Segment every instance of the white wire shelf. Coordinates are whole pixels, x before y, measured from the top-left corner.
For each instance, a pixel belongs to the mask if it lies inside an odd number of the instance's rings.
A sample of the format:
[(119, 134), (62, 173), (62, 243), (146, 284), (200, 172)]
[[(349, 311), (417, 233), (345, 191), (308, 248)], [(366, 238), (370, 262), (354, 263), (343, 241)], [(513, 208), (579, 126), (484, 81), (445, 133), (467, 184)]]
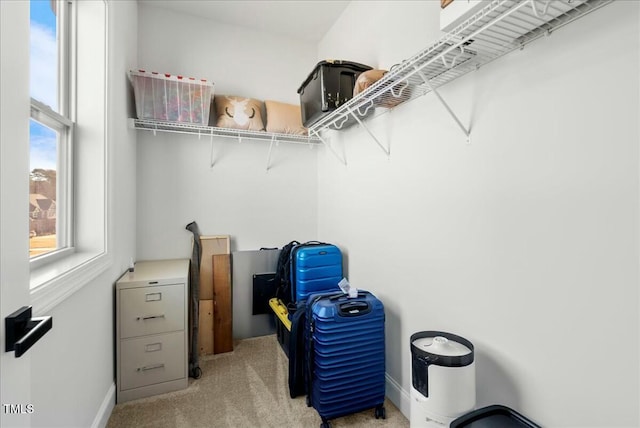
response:
[(178, 122), (169, 122), (144, 119), (130, 119), (130, 125), (132, 128), (154, 132), (163, 132), (196, 135), (200, 137), (219, 137), (230, 138), (238, 140), (255, 140), (282, 143), (307, 144), (316, 145), (322, 142), (316, 137), (305, 135), (299, 135), (267, 132), (263, 131), (255, 131), (216, 127)]
[(211, 166), (213, 166), (213, 137), (266, 141), (270, 142), (267, 170), (269, 170), (273, 146), (280, 142), (312, 145), (323, 144), (346, 166), (346, 161), (333, 148), (324, 135), (326, 131), (344, 129), (355, 123), (360, 124), (381, 149), (389, 156), (390, 149), (379, 141), (366, 125), (365, 120), (386, 112), (404, 103), (432, 92), (436, 95), (469, 140), (470, 132), (438, 93), (437, 88), (481, 67), (486, 64), (545, 35), (549, 35), (555, 30), (614, 1), (610, 0), (491, 0), (487, 5), (430, 46), (394, 67), (381, 79), (353, 98), (309, 127), (309, 132), (307, 136), (232, 129), (152, 120), (130, 119), (132, 128), (155, 132), (169, 132), (210, 137), (212, 142)]
[(271, 170), (274, 147), (281, 143), (304, 144), (312, 148), (316, 145), (323, 143), (321, 139), (307, 135), (300, 135), (243, 130), (192, 124), (177, 122), (171, 122), (130, 118), (129, 123), (131, 128), (153, 132), (155, 136), (156, 132), (196, 135), (200, 138), (204, 137), (210, 139), (210, 166), (212, 169), (216, 162), (214, 148), (214, 137), (232, 138), (240, 142), (243, 140), (256, 140), (269, 142), (269, 147), (266, 167), (266, 171)]
[(323, 131), (344, 129), (346, 125), (357, 122), (364, 128), (388, 156), (390, 151), (371, 132), (363, 121), (403, 103), (431, 92), (436, 94), (468, 138), (470, 134), (468, 130), (455, 115), (437, 92), (437, 88), (537, 39), (613, 1), (613, 0), (493, 0), (435, 43), (391, 69), (384, 77), (314, 124), (309, 129), (309, 134), (321, 138)]

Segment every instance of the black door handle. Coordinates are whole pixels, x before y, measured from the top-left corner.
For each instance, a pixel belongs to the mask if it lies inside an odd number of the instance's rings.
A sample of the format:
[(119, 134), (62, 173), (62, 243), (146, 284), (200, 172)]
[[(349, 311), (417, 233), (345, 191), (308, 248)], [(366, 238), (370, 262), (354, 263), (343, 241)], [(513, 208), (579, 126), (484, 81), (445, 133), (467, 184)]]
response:
[(17, 358), (21, 356), (47, 332), (52, 328), (52, 317), (50, 316), (32, 318), (32, 306), (24, 306), (5, 318), (5, 325), (6, 341), (5, 352), (15, 351), (15, 357)]

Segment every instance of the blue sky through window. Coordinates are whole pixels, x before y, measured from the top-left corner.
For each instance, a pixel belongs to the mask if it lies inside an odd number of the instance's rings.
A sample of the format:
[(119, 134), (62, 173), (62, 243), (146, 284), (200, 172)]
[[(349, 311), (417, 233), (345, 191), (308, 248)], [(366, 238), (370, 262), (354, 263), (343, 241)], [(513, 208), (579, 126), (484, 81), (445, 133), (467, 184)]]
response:
[(38, 168), (47, 169), (56, 169), (57, 161), (57, 132), (31, 119), (30, 122), (30, 170)]
[[(54, 110), (58, 111), (57, 93), (58, 89), (58, 48), (56, 32), (56, 17), (51, 8), (51, 0), (30, 0), (30, 93), (31, 97), (49, 106)], [(30, 147), (31, 151), (30, 168), (56, 169), (57, 149), (57, 133), (33, 120), (30, 120)]]
[(32, 22), (36, 22), (42, 25), (55, 31), (56, 20), (55, 16), (52, 12), (50, 4), (50, 0), (32, 0), (30, 7), (30, 17)]

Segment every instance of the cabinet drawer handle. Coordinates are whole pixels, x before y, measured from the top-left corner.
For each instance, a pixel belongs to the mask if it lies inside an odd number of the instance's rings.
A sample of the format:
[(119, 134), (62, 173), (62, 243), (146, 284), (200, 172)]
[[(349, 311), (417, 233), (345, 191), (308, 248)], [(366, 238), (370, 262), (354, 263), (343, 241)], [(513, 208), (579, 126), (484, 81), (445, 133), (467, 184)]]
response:
[(156, 319), (165, 318), (165, 315), (163, 314), (159, 314), (161, 315), (154, 315), (142, 317), (137, 317), (137, 321), (144, 320)]
[(160, 364), (151, 365), (142, 367), (136, 369), (137, 372), (141, 372), (150, 370), (163, 368), (165, 367), (164, 363), (160, 363)]
[(145, 294), (145, 300), (146, 302), (157, 301), (161, 301), (162, 299), (162, 293), (160, 292), (156, 292), (152, 293), (149, 293)]
[(162, 350), (162, 343), (160, 342), (156, 343), (154, 343), (145, 345), (145, 352), (154, 352)]

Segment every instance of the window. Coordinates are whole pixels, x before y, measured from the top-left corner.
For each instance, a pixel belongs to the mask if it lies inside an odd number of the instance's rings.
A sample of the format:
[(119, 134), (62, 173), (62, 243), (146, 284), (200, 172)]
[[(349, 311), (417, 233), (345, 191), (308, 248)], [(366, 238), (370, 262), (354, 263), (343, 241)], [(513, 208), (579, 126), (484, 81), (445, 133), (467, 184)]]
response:
[(73, 145), (74, 129), (72, 97), (74, 80), (71, 74), (73, 55), (71, 48), (73, 32), (71, 2), (60, 0), (30, 0), (30, 78), (31, 118), (29, 127), (30, 141), (29, 232), (29, 246), (32, 265), (36, 266), (69, 253), (73, 251), (73, 194), (72, 190), (73, 176)]
[(30, 197), (29, 221), (37, 217), (44, 226), (48, 221), (50, 229), (55, 223), (55, 234), (29, 229), (29, 243), (43, 242), (37, 238), (48, 236), (48, 240), (37, 250), (32, 243), (30, 286), (31, 303), (36, 313), (45, 313), (93, 280), (113, 264), (113, 256), (108, 249), (112, 230), (109, 226), (109, 120), (109, 35), (109, 2), (102, 0), (83, 1), (69, 0), (32, 0), (21, 2), (31, 10), (31, 48), (29, 53), (31, 65), (31, 111), (29, 123), (31, 164), (29, 171), (23, 171), (31, 180), (30, 192), (40, 196)]

